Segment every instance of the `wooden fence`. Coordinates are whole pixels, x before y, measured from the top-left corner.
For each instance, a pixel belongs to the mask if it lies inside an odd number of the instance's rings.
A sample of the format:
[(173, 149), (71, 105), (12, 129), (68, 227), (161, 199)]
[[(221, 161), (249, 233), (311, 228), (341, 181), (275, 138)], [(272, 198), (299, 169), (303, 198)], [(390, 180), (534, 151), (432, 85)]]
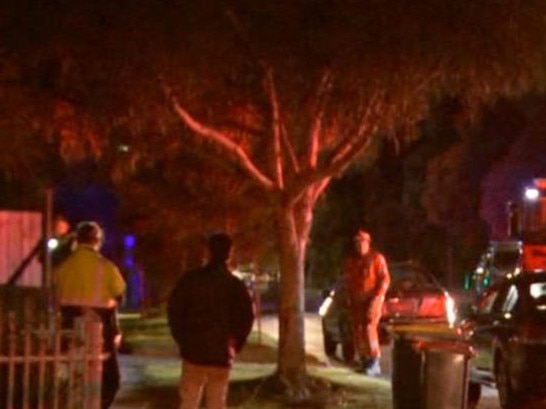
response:
[[(42, 236), (42, 212), (14, 211), (0, 210), (0, 283), (6, 283), (9, 279), (18, 269), (23, 261), (32, 253), (34, 248), (40, 244), (40, 240)], [(42, 284), (42, 266), (37, 257), (32, 257), (25, 267), (23, 272), (18, 280), (18, 285), (40, 287)]]
[(36, 304), (28, 300), (23, 301), (22, 311), (7, 309), (4, 300), (0, 298), (0, 409), (100, 409), (102, 361), (106, 358), (102, 352), (102, 325), (98, 319), (90, 314), (78, 320), (73, 330), (61, 330), (54, 314), (50, 314), (46, 311), (36, 309)]

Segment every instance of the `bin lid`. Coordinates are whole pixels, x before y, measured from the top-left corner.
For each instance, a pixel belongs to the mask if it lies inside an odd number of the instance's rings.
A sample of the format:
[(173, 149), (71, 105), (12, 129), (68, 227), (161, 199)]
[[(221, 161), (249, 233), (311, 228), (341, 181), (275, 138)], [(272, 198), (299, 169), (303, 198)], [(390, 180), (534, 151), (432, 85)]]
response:
[(462, 331), (459, 328), (451, 326), (447, 323), (438, 323), (430, 322), (428, 323), (420, 322), (415, 323), (393, 324), (389, 324), (385, 326), (388, 332), (392, 334), (395, 337), (400, 337), (414, 339), (431, 339), (463, 339)]
[(470, 343), (458, 340), (440, 340), (430, 341), (418, 340), (413, 343), (413, 346), (417, 351), (422, 352), (432, 351), (435, 352), (444, 352), (457, 354), (464, 355), (470, 358), (474, 357), (477, 353)]

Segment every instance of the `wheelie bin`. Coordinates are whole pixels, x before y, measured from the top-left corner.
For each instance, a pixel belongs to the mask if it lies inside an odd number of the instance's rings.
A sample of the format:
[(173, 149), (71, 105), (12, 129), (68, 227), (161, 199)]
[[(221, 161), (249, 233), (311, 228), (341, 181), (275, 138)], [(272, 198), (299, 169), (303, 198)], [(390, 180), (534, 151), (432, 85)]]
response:
[(423, 365), (421, 392), (421, 408), (426, 409), (440, 408), (445, 409), (466, 409), (468, 401), (469, 370), (468, 361), (474, 354), (472, 347), (466, 341), (454, 340), (440, 340), (438, 341), (426, 341), (418, 342), (415, 347), (421, 353)]
[(392, 376), (391, 383), (392, 391), (393, 409), (466, 409), (467, 405), (468, 379), (468, 361), (473, 355), (471, 346), (465, 342), (457, 330), (441, 324), (409, 324), (400, 326), (390, 326), (389, 331), (393, 337), (392, 360)]

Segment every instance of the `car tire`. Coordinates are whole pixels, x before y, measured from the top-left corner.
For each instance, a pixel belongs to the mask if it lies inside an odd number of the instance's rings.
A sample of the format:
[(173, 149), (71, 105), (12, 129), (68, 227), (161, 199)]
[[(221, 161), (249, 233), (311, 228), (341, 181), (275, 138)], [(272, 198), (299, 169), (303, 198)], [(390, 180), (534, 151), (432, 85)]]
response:
[(504, 358), (501, 356), (497, 358), (495, 369), (495, 380), (500, 404), (503, 409), (516, 409), (521, 403), (517, 394), (513, 389), (510, 382), (507, 364)]
[(481, 385), (478, 383), (470, 381), (468, 387), (467, 408), (468, 409), (475, 409), (477, 406), (481, 397)]
[(325, 354), (329, 357), (334, 357), (336, 353), (337, 345), (337, 344), (332, 338), (325, 330), (323, 333), (323, 338), (324, 348)]
[(351, 325), (347, 317), (344, 319), (340, 320), (340, 329), (339, 327), (341, 338), (342, 356), (343, 360), (347, 363), (351, 363), (354, 361), (356, 353), (354, 344), (353, 339), (353, 334)]

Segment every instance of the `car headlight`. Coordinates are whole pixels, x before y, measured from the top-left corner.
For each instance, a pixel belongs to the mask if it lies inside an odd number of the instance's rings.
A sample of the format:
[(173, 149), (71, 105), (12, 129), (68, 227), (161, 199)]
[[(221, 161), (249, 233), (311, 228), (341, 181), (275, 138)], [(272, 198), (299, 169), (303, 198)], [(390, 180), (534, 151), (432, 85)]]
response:
[(333, 301), (333, 298), (329, 296), (323, 301), (319, 308), (318, 312), (319, 316), (324, 317), (327, 313)]
[(457, 315), (456, 312), (456, 308), (455, 301), (447, 293), (446, 296), (445, 302), (446, 308), (446, 312), (447, 320), (450, 326), (453, 326), (456, 320)]

